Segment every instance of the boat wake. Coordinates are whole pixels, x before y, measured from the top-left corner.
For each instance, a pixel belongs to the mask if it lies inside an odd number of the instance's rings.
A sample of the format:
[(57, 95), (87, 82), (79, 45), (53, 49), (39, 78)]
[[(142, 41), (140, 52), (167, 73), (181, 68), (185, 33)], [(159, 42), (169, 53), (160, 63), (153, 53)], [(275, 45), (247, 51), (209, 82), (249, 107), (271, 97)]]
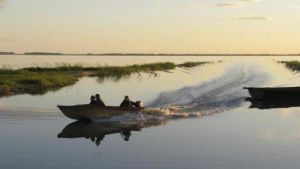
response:
[(230, 64), (224, 72), (217, 77), (212, 77), (199, 85), (185, 87), (171, 91), (167, 91), (160, 93), (156, 99), (146, 105), (146, 108), (139, 114), (134, 115), (130, 114), (118, 117), (114, 117), (108, 120), (111, 121), (142, 121), (153, 120), (172, 119), (183, 118), (200, 117), (215, 114), (237, 108), (244, 107), (245, 99), (249, 96), (248, 91), (243, 89), (243, 87), (252, 86), (257, 86), (257, 87), (265, 85), (269, 83), (273, 80), (268, 70), (255, 64), (243, 63), (237, 63), (235, 64)]
[(162, 92), (154, 101), (147, 106), (151, 110), (155, 110), (159, 109), (164, 112), (168, 116), (180, 117), (201, 116), (221, 112), (235, 108), (241, 107), (245, 99), (248, 95), (247, 91), (242, 88), (248, 86), (260, 86), (265, 84), (270, 78), (267, 72), (262, 69), (258, 69), (257, 65), (241, 64), (236, 64), (229, 67), (222, 76), (213, 79), (198, 85), (186, 87), (173, 91)]

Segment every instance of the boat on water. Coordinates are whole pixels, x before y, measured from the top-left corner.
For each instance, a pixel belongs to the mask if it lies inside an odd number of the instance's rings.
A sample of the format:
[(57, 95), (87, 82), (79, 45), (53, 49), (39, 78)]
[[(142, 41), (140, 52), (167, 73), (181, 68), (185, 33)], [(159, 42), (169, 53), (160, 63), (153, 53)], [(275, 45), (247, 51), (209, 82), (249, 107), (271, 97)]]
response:
[(76, 120), (93, 120), (98, 119), (96, 120), (107, 119), (116, 116), (120, 116), (129, 113), (133, 114), (137, 114), (142, 110), (145, 108), (141, 107), (128, 107), (106, 106), (105, 107), (96, 105), (85, 104), (83, 105), (65, 106), (59, 105), (57, 106), (62, 112), (66, 117)]
[(300, 100), (294, 99), (276, 99), (278, 100), (272, 99), (259, 99), (247, 98), (246, 101), (249, 101), (251, 104), (249, 108), (266, 109), (286, 108), (295, 107), (300, 107)]
[(266, 99), (270, 100), (287, 99), (299, 99), (300, 97), (300, 87), (273, 87), (275, 88), (268, 87), (262, 88), (248, 87), (243, 88), (246, 89), (250, 92), (249, 93), (253, 99)]

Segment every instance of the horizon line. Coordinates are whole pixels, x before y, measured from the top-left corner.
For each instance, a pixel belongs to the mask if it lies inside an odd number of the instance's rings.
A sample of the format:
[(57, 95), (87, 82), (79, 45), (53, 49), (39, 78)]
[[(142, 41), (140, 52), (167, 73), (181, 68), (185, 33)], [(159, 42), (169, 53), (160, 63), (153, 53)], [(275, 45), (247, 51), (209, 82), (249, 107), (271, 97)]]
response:
[(22, 53), (10, 52), (1, 52), (0, 50), (0, 55), (63, 55), (68, 56), (74, 55), (93, 56), (300, 56), (300, 53), (154, 53), (134, 52), (124, 52), (126, 53), (121, 52), (117, 52), (97, 53), (93, 53), (89, 52), (85, 53), (71, 53), (51, 52), (26, 52)]

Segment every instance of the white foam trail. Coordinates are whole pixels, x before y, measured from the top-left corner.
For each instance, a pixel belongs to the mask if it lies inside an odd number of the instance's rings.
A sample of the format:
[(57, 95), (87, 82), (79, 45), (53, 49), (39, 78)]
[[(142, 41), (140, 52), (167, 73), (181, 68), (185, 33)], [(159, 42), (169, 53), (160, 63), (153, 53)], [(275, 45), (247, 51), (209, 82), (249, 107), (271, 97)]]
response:
[(162, 92), (157, 99), (156, 99), (144, 110), (139, 114), (128, 114), (121, 116), (113, 117), (105, 121), (144, 121), (155, 120), (162, 121), (160, 120), (179, 118), (201, 117), (218, 113), (241, 106), (244, 100), (248, 95), (247, 90), (244, 90), (243, 87), (252, 86), (259, 86), (263, 85), (271, 79), (269, 72), (265, 71), (265, 69), (260, 69), (257, 64), (241, 63), (232, 64), (221, 76), (195, 86), (191, 86), (168, 92)]
[(206, 114), (207, 111), (222, 111), (236, 107), (240, 106), (244, 99), (248, 94), (246, 90), (243, 90), (243, 87), (250, 86), (259, 86), (265, 83), (269, 78), (268, 73), (257, 67), (259, 66), (247, 63), (246, 64), (237, 63), (232, 65), (222, 76), (196, 86), (185, 87), (178, 90), (168, 92), (164, 92), (160, 94), (158, 98), (149, 105), (149, 107), (156, 107), (163, 108), (171, 106), (185, 106), (177, 112), (193, 113)]
[(244, 62), (240, 62), (233, 64), (231, 63), (224, 73), (218, 77), (195, 86), (191, 86), (171, 91), (163, 92), (150, 104), (147, 107), (143, 112), (143, 118), (140, 119), (135, 117), (124, 116), (111, 119), (112, 120), (121, 121), (132, 120), (145, 120), (145, 121), (153, 119), (158, 120), (180, 118), (200, 117), (214, 114), (240, 107), (244, 101), (245, 98), (249, 96), (248, 91), (243, 89), (243, 87), (249, 87), (253, 86), (257, 87), (265, 85), (274, 85), (278, 86), (278, 82), (282, 82), (299, 81), (299, 74), (292, 74), (291, 72), (287, 72), (286, 77), (277, 79), (273, 75), (277, 76), (269, 66), (268, 64), (261, 64)]

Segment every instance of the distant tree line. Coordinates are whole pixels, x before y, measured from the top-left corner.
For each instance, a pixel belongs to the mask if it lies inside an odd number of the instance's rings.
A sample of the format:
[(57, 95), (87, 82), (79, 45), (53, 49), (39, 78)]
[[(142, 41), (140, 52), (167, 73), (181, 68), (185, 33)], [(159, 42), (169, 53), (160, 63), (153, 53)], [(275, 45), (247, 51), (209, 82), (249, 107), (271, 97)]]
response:
[(0, 52), (0, 55), (14, 55), (16, 53), (12, 52)]
[(26, 55), (64, 55), (62, 53), (58, 53), (46, 52), (27, 52), (23, 54)]
[[(231, 53), (227, 54), (207, 53), (182, 53), (138, 53), (82, 53), (72, 54), (68, 53), (50, 52), (26, 52), (22, 54), (17, 54), (20, 55), (71, 55), (80, 56), (84, 55), (89, 56), (300, 56), (300, 53), (288, 54), (281, 54), (273, 53), (275, 54), (263, 53), (250, 54), (244, 53), (235, 53), (237, 54)], [(0, 55), (16, 55), (16, 53), (12, 52), (1, 52), (0, 50)]]

